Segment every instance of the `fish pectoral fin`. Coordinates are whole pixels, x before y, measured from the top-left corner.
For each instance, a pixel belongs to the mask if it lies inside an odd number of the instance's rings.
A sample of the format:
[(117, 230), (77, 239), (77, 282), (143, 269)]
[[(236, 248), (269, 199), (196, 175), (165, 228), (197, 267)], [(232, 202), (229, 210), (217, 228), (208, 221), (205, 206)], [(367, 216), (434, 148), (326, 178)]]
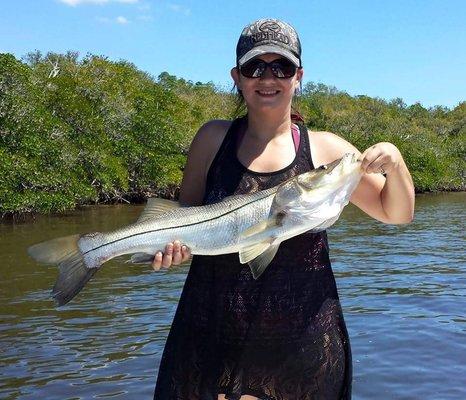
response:
[(269, 218), (248, 228), (242, 232), (239, 236), (240, 241), (246, 238), (250, 238), (255, 235), (257, 235), (267, 230), (272, 230), (282, 224), (283, 218), (284, 213), (280, 212), (270, 216)]
[(240, 262), (249, 264), (254, 279), (258, 279), (262, 274), (275, 256), (278, 250), (280, 244), (272, 244), (269, 242), (261, 242), (245, 248), (240, 251)]
[(174, 201), (158, 198), (149, 198), (147, 201), (147, 205), (138, 219), (137, 222), (143, 222), (163, 214), (167, 212), (180, 207), (179, 203)]
[(243, 239), (253, 236), (262, 232), (266, 230), (270, 225), (270, 221), (269, 220), (265, 220), (257, 224), (251, 226), (245, 230), (241, 232), (239, 238), (240, 242)]
[(154, 254), (142, 253), (136, 253), (131, 256), (131, 257), (127, 262), (135, 264), (152, 264), (152, 263), (154, 259)]

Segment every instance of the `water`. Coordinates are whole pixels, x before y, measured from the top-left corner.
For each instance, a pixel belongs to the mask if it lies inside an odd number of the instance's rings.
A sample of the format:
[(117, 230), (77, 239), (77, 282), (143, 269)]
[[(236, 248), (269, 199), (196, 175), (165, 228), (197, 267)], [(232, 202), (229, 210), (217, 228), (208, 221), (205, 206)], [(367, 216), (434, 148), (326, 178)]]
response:
[[(55, 267), (37, 265), (25, 255), (27, 246), (46, 239), (81, 232), (112, 229), (135, 220), (142, 206), (98, 206), (56, 217), (39, 217), (32, 223), (0, 224), (1, 281), (0, 286), (0, 399), (149, 399), (152, 395), (158, 365), (188, 267), (184, 266), (155, 274), (148, 267), (127, 265), (121, 260), (112, 260), (98, 273), (79, 296), (66, 306), (57, 309), (49, 296), (56, 274)], [(405, 226), (387, 226), (370, 219), (355, 208), (347, 208), (340, 220), (329, 232), (332, 261), (352, 346), (354, 371), (353, 396), (355, 400), (415, 399), (456, 400), (466, 398), (466, 264), (465, 243), (466, 193), (418, 195), (415, 222)]]

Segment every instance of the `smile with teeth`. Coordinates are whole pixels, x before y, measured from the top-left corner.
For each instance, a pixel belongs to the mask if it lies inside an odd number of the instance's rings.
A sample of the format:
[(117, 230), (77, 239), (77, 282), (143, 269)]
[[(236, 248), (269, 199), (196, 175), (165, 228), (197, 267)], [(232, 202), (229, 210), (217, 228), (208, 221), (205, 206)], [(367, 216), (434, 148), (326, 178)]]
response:
[(273, 95), (278, 93), (280, 91), (276, 90), (272, 90), (268, 89), (270, 90), (257, 90), (257, 94), (258, 93), (262, 95)]

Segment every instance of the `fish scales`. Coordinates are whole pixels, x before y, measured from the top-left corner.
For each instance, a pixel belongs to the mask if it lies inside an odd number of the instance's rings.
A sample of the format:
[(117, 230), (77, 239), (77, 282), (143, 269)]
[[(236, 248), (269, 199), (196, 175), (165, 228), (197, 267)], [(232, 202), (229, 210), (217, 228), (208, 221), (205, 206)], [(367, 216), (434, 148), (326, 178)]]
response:
[[(100, 236), (98, 240), (87, 246), (81, 246), (88, 254), (95, 253), (91, 258), (102, 260), (111, 255), (116, 256), (127, 254), (129, 252), (146, 252), (152, 254), (165, 247), (166, 243), (182, 239), (183, 243), (190, 248), (192, 254), (214, 255), (238, 252), (238, 238), (240, 233), (249, 227), (267, 218), (273, 198), (274, 190), (269, 190), (245, 196), (240, 196), (204, 207), (197, 207), (179, 208), (151, 220), (133, 224), (125, 228)], [(202, 213), (192, 214), (200, 209)], [(87, 240), (85, 235), (80, 242)], [(91, 260), (89, 264), (95, 264)], [(95, 239), (91, 237), (91, 242)]]

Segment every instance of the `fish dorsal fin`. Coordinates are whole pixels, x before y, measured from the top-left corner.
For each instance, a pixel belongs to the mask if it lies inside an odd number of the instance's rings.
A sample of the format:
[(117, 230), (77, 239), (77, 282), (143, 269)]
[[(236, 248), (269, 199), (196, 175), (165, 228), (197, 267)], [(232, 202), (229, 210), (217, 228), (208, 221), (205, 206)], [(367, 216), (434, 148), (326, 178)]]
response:
[(158, 198), (149, 198), (147, 201), (147, 205), (138, 219), (137, 222), (143, 222), (163, 214), (176, 208), (180, 207), (179, 203), (174, 201)]
[(239, 254), (241, 263), (249, 263), (250, 269), (255, 280), (260, 277), (272, 260), (276, 254), (279, 248), (279, 244), (272, 244), (268, 241), (266, 242), (261, 242), (247, 247), (241, 250)]

